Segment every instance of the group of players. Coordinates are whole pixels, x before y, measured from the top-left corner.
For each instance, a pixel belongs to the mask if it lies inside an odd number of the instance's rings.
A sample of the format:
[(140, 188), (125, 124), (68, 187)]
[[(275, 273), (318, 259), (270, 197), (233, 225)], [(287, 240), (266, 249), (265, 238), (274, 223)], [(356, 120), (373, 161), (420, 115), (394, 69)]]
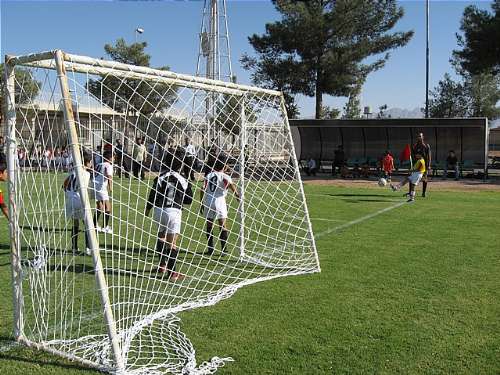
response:
[(411, 152), (414, 156), (415, 162), (410, 170), (410, 174), (403, 179), (398, 185), (391, 184), (390, 186), (393, 191), (399, 191), (404, 185), (409, 184), (409, 192), (405, 194), (408, 198), (409, 203), (415, 202), (416, 188), (420, 181), (422, 181), (422, 197), (426, 196), (428, 180), (428, 176), (431, 166), (431, 149), (429, 144), (425, 143), (423, 133), (419, 133), (417, 136), (417, 141), (413, 146)]
[[(181, 174), (186, 157), (185, 150), (181, 147), (168, 149), (162, 161), (162, 167), (159, 174), (154, 180), (147, 199), (145, 213), (147, 217), (153, 209), (153, 220), (158, 226), (158, 235), (156, 243), (156, 251), (159, 256), (158, 272), (166, 275), (172, 281), (181, 280), (185, 276), (175, 270), (178, 254), (177, 242), (181, 231), (183, 205), (191, 205), (193, 198), (193, 189), (190, 181)], [(214, 252), (214, 221), (218, 222), (221, 256), (225, 255), (229, 233), (226, 224), (228, 213), (226, 199), (227, 191), (231, 190), (239, 201), (240, 196), (235, 185), (228, 173), (227, 158), (224, 153), (218, 153), (210, 158), (206, 164), (203, 187), (200, 191), (200, 214), (204, 215), (206, 222), (207, 250), (205, 254), (211, 256)], [(84, 168), (83, 177), (91, 195), (96, 201), (96, 209), (94, 217), (94, 225), (97, 231), (113, 233), (109, 224), (112, 210), (110, 199), (112, 191), (113, 169), (113, 155), (110, 149), (103, 153), (102, 161), (95, 166), (91, 178), (92, 166), (91, 155), (83, 155)], [(78, 242), (79, 222), (83, 220), (84, 212), (81, 202), (80, 192), (76, 172), (72, 171), (67, 177), (64, 182), (66, 217), (73, 219), (72, 234), (72, 245), (74, 250), (78, 250)], [(85, 230), (86, 254), (92, 255), (90, 240), (87, 229)], [(99, 226), (99, 216), (103, 213), (103, 227)]]

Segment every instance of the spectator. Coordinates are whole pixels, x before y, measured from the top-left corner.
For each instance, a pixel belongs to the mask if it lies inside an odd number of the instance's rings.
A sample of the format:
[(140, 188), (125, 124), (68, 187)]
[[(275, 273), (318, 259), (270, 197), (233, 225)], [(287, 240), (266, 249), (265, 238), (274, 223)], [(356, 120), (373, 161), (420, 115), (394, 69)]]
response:
[(389, 182), (391, 182), (392, 173), (395, 168), (394, 167), (394, 160), (389, 150), (386, 150), (382, 159), (382, 167), (383, 177)]
[(358, 164), (355, 164), (355, 165), (352, 171), (352, 177), (355, 178), (359, 178), (361, 174), (361, 170)]
[(212, 171), (216, 161), (221, 157), (222, 157), (222, 152), (217, 143), (215, 138), (212, 138), (210, 142), (210, 146), (208, 150), (205, 162), (204, 171), (204, 175), (206, 176)]
[[(121, 177), (124, 165), (123, 160), (123, 145), (120, 139), (117, 139), (115, 147), (115, 164), (117, 172), (117, 177)], [(123, 174), (126, 176), (126, 173)]]
[(450, 150), (446, 160), (446, 164), (444, 172), (443, 179), (446, 179), (448, 176), (448, 170), (452, 169), (453, 170), (455, 171), (455, 180), (459, 180), (459, 171), (458, 160), (454, 151), (455, 150)]
[(308, 159), (305, 171), (308, 176), (316, 176), (317, 168), (317, 164), (315, 159), (313, 158), (309, 158), (311, 159)]
[(336, 176), (336, 170), (338, 167), (340, 173), (342, 174), (341, 169), (342, 171), (342, 168), (345, 164), (345, 155), (342, 144), (341, 146), (340, 144), (337, 149), (334, 153), (334, 160), (332, 166), (332, 176)]
[(184, 149), (185, 153), (184, 166), (184, 173), (185, 177), (192, 181), (194, 181), (195, 180), (194, 173), (195, 164), (197, 155), (195, 146), (191, 143), (190, 139), (186, 138), (185, 137), (185, 142)]
[(3, 136), (0, 136), (0, 162), (2, 162), (6, 160), (6, 153), (7, 153), (5, 140)]
[(143, 180), (144, 178), (144, 172), (143, 163), (145, 159), (146, 153), (146, 148), (142, 139), (143, 138), (137, 138), (136, 143), (134, 147), (132, 155), (133, 157), (133, 173), (136, 178)]
[(341, 178), (353, 178), (353, 176), (349, 169), (348, 169), (346, 165), (342, 165), (342, 167), (340, 169), (340, 174)]
[(362, 164), (361, 168), (361, 172), (360, 173), (361, 177), (368, 179), (370, 174), (370, 169), (369, 165), (367, 161), (366, 161)]

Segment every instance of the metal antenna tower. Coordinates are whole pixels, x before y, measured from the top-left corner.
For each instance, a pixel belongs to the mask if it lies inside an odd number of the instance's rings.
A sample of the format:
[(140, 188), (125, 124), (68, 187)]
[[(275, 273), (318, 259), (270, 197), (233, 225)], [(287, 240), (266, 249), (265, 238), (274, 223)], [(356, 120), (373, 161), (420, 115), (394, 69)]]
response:
[(233, 82), (233, 76), (230, 52), (229, 35), (227, 17), (226, 0), (204, 0), (204, 4), (199, 39), (199, 50), (196, 71), (196, 76), (200, 76), (213, 79)]

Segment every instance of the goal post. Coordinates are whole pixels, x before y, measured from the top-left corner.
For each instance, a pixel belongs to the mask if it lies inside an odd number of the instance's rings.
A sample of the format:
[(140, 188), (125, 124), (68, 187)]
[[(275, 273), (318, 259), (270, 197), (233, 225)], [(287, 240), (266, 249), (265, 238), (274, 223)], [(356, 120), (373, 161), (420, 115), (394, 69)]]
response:
[(21, 258), (19, 238), (19, 231), (18, 214), (16, 202), (16, 184), (17, 178), (16, 157), (17, 151), (15, 130), (16, 122), (15, 99), (15, 81), (14, 68), (9, 62), (10, 58), (6, 55), (5, 60), (5, 75), (6, 89), (5, 98), (6, 120), (5, 137), (7, 144), (7, 163), (9, 180), (8, 184), (9, 200), (9, 230), (11, 246), (11, 266), (13, 295), (14, 327), (14, 336), (17, 341), (22, 337), (23, 331), (23, 318), (22, 314), (23, 308)]
[[(180, 312), (211, 305), (231, 296), (243, 286), (280, 277), (321, 271), (282, 94), (276, 91), (70, 54), (58, 50), (17, 57), (6, 57), (6, 131), (8, 146), (9, 201), (15, 336), (20, 342), (105, 371), (123, 374), (212, 373), (232, 359), (218, 356), (197, 360), (194, 347), (181, 329)], [(232, 185), (239, 194), (239, 200), (231, 194)]]
[(72, 100), (69, 89), (64, 62), (63, 54), (61, 50), (55, 51), (55, 60), (58, 78), (60, 86), (62, 99), (61, 103), (67, 130), (69, 143), (73, 161), (73, 169), (77, 179), (79, 187), (79, 194), (83, 208), (85, 228), (89, 238), (92, 257), (95, 270), (96, 281), (104, 311), (104, 317), (116, 367), (118, 374), (124, 371), (124, 363), (117, 335), (116, 326), (109, 297), (107, 284), (100, 255), (99, 244), (92, 216), (87, 181), (83, 178), (84, 170), (78, 136), (72, 106)]

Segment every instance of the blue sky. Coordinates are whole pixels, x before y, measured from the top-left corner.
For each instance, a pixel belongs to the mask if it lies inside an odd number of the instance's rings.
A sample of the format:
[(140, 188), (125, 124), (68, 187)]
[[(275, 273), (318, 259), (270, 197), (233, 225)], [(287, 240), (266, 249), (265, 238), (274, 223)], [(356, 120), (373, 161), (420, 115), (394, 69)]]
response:
[[(59, 48), (71, 53), (100, 58), (105, 56), (103, 46), (123, 36), (128, 42), (134, 42), (134, 30), (141, 26), (145, 31), (138, 40), (148, 42), (147, 52), (152, 56), (152, 66), (169, 65), (174, 72), (194, 74), (196, 67), (198, 40), (203, 1), (11, 1), (1, 0), (1, 53), (17, 55)], [(400, 1), (405, 11), (405, 15), (396, 26), (396, 30), (415, 30), (415, 35), (407, 46), (392, 52), (391, 58), (384, 68), (370, 75), (363, 89), (362, 104), (369, 105), (375, 110), (381, 105), (410, 109), (423, 106), (425, 98), (425, 1)], [(243, 53), (254, 54), (247, 38), (254, 33), (263, 34), (266, 24), (281, 18), (270, 1), (259, 0), (229, 1), (227, 7), (233, 68), (239, 83), (250, 84), (250, 75), (239, 65), (239, 59)], [(446, 72), (454, 73), (449, 61), (453, 49), (457, 48), (455, 33), (459, 31), (460, 18), (466, 5), (474, 4), (483, 9), (490, 9), (490, 1), (431, 1), (430, 27), (431, 31), (431, 87), (435, 86)], [(298, 97), (302, 117), (312, 117), (314, 113), (314, 98)], [(342, 107), (346, 99), (324, 96), (325, 104)]]

